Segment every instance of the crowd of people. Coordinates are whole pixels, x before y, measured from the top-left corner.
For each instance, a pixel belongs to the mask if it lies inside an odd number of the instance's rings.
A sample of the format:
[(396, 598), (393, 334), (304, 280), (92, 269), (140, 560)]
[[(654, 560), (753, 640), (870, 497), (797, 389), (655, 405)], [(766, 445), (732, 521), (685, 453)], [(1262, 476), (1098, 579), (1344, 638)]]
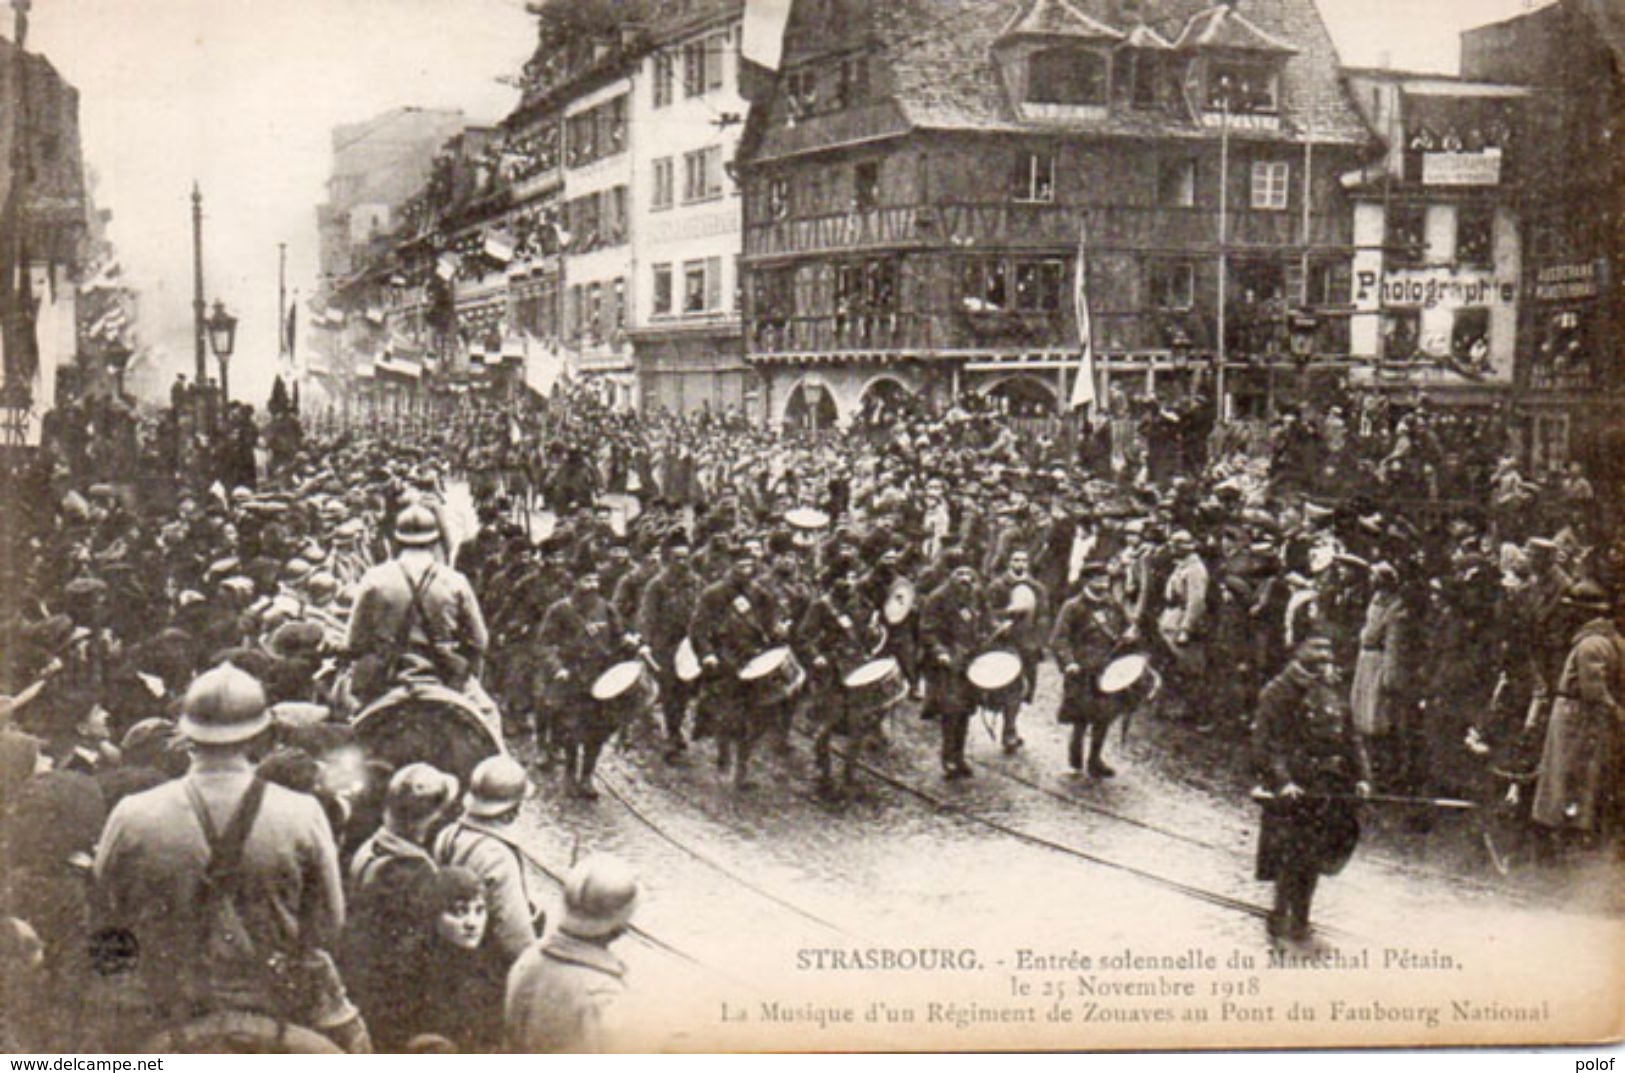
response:
[[(1616, 627), (1625, 556), (1609, 503), (1578, 473), (1529, 481), (1492, 424), (1354, 401), (1281, 418), (1260, 441), (1241, 443), (1200, 401), (1032, 432), (991, 406), (907, 407), (841, 435), (767, 430), (734, 416), (616, 413), (579, 385), (549, 399), (467, 409), (450, 421), (306, 430), (281, 412), (269, 461), (236, 448), (221, 465), (156, 467), (174, 480), (146, 485), (60, 434), (7, 472), (0, 538), (9, 584), (0, 597), (0, 847), (7, 1042), (28, 1050), (187, 1046), (234, 1033), (314, 1049), (568, 1050), (605, 1044), (604, 1015), (624, 972), (608, 946), (630, 925), (638, 881), (623, 862), (590, 856), (566, 879), (561, 920), (539, 920), (539, 880), (513, 827), (532, 784), (557, 772), (572, 795), (592, 799), (597, 759), (610, 738), (657, 723), (661, 754), (677, 766), (706, 738), (732, 787), (747, 792), (757, 745), (811, 731), (819, 792), (837, 796), (832, 739), (846, 737), (845, 783), (890, 711), (917, 706), (939, 728), (942, 777), (972, 777), (969, 721), (991, 712), (1002, 751), (1024, 749), (1023, 719), (1070, 723), (1065, 764), (1081, 778), (1113, 778), (1106, 731), (1140, 709), (1206, 736), (1214, 763), (1250, 765), (1269, 800), (1257, 877), (1278, 883), (1272, 935), (1306, 934), (1314, 881), (1353, 851), (1340, 793), (1475, 793), (1490, 775), (1548, 852), (1591, 851), (1619, 835), (1625, 647)], [(462, 771), (438, 753), (392, 767), (365, 748), (354, 719), (412, 688), (438, 690), (494, 754)], [(466, 478), (476, 515), (462, 518), (446, 487)], [(1063, 681), (1059, 707), (1037, 684), (1050, 665)], [(152, 452), (135, 425), (134, 458)], [(1130, 682), (1107, 676), (1127, 656)], [(993, 680), (972, 670), (992, 654)]]

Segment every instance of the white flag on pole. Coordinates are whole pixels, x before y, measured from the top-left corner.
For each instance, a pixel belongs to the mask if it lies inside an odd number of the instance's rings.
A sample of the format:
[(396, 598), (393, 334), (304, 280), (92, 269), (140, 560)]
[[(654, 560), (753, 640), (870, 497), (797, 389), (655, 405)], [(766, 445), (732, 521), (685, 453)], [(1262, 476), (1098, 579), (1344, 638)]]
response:
[(1076, 409), (1094, 402), (1096, 397), (1092, 326), (1087, 293), (1088, 276), (1087, 257), (1087, 218), (1080, 222), (1080, 229), (1075, 278), (1074, 297), (1081, 352), (1080, 361), (1073, 385), (1069, 402), (1069, 409)]
[(743, 18), (741, 54), (744, 59), (773, 72), (780, 68), (784, 31), (790, 14), (791, 0), (747, 0)]

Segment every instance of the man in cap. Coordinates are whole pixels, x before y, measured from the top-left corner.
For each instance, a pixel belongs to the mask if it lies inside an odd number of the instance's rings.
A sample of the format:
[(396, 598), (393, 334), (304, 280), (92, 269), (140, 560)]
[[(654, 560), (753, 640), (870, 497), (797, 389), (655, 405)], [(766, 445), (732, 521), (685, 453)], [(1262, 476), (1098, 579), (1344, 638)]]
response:
[(1173, 669), (1178, 672), (1180, 699), (1187, 703), (1198, 698), (1202, 673), (1205, 667), (1203, 642), (1208, 624), (1211, 582), (1208, 568), (1197, 550), (1194, 538), (1188, 530), (1180, 529), (1171, 534), (1169, 545), (1175, 564), (1164, 588), (1164, 608), (1159, 619), (1159, 632), (1174, 658)]
[(701, 592), (689, 625), (689, 639), (702, 668), (701, 719), (711, 719), (718, 741), (718, 768), (726, 772), (731, 765), (736, 789), (748, 789), (748, 764), (753, 747), (768, 727), (779, 725), (779, 704), (760, 711), (740, 683), (739, 674), (754, 657), (782, 643), (789, 632), (775, 599), (759, 579), (763, 542), (754, 537), (742, 540), (733, 552), (733, 563), (727, 575)]
[(926, 681), (926, 696), (922, 717), (938, 719), (941, 725), (941, 761), (945, 778), (954, 779), (968, 777), (972, 772), (964, 757), (969, 722), (978, 701), (965, 673), (990, 631), (988, 610), (974, 569), (964, 553), (956, 549), (944, 554), (944, 564), (949, 570), (948, 580), (927, 597), (921, 616), (922, 663)]
[(497, 755), (481, 761), (471, 774), (468, 792), (464, 795), (462, 816), (438, 832), (432, 854), (441, 867), (461, 866), (474, 872), (483, 882), (489, 919), (484, 945), (503, 968), (509, 966), (534, 943), (545, 918), (526, 881), (525, 859), (513, 828), (531, 785), (522, 766), (506, 755)]
[(1098, 687), (1100, 675), (1125, 644), (1131, 625), (1129, 618), (1112, 597), (1107, 567), (1100, 562), (1084, 563), (1081, 590), (1061, 607), (1048, 643), (1064, 675), (1059, 721), (1073, 727), (1068, 745), (1068, 762), (1074, 773), (1084, 770), (1084, 741), (1089, 739), (1087, 773), (1096, 778), (1110, 778), (1116, 773), (1101, 757), (1110, 727), (1122, 710), (1122, 698), (1101, 693)]
[(686, 747), (683, 726), (687, 706), (694, 692), (693, 682), (683, 682), (676, 668), (676, 654), (687, 634), (689, 624), (700, 590), (700, 584), (690, 565), (690, 542), (684, 530), (674, 529), (663, 541), (664, 564), (657, 574), (645, 585), (639, 599), (636, 621), (638, 631), (650, 649), (658, 669), (660, 694), (666, 734), (668, 760), (675, 759)]
[(1275, 904), (1267, 923), (1271, 938), (1307, 939), (1310, 935), (1310, 907), (1320, 875), (1338, 873), (1353, 853), (1359, 834), (1356, 799), (1371, 794), (1371, 765), (1339, 691), (1334, 685), (1332, 644), (1317, 634), (1300, 642), (1288, 667), (1261, 691), (1253, 731), (1253, 762), (1265, 795), (1256, 864), (1256, 879), (1276, 884)]
[(1586, 619), (1574, 635), (1558, 679), (1542, 751), (1532, 817), (1542, 827), (1581, 839), (1591, 838), (1618, 818), (1608, 816), (1608, 809), (1619, 809), (1619, 757), (1625, 732), (1625, 637), (1621, 636), (1607, 593), (1594, 582), (1583, 582), (1570, 588), (1563, 603)]
[(599, 590), (599, 567), (590, 552), (583, 551), (575, 561), (573, 590), (549, 606), (535, 640), (540, 668), (547, 684), (542, 713), (546, 723), (537, 727), (539, 750), (564, 749), (567, 783), (571, 793), (589, 799), (598, 796), (591, 783), (599, 754), (615, 728), (591, 694), (594, 683), (612, 665), (635, 654), (638, 639), (626, 633), (618, 615)]
[[(203, 1015), (234, 1010), (257, 1011), (320, 1031), (354, 1051), (367, 1048), (366, 1028), (345, 998), (327, 955), (345, 919), (337, 852), (327, 819), (316, 799), (259, 781), (249, 760), (252, 744), (271, 724), (259, 682), (228, 663), (199, 676), (186, 692), (179, 727), (193, 749), (188, 775), (124, 799), (111, 813), (98, 846), (94, 867), (104, 935), (133, 937), (145, 1007), (114, 1028), (107, 1043), (114, 1050), (133, 1050), (153, 1030)], [(296, 979), (312, 983), (295, 1002), (279, 982)]]
[(565, 880), (565, 914), (556, 931), (521, 955), (508, 974), (505, 1008), (506, 1034), (510, 1049), (520, 1053), (595, 1052), (610, 1050), (615, 1042), (614, 1004), (625, 992), (626, 967), (610, 950), (611, 944), (629, 928), (640, 889), (636, 875), (617, 858), (596, 854), (578, 863)]
[(1014, 752), (1024, 744), (1016, 725), (1022, 706), (1032, 703), (1035, 693), (1038, 667), (1044, 654), (1050, 610), (1048, 588), (1030, 573), (1031, 555), (1024, 546), (1010, 552), (1007, 569), (987, 586), (987, 604), (1001, 620), (1002, 633), (1000, 642), (1014, 650), (1022, 660), (1022, 690), (1013, 694), (1004, 702), (1001, 744), (1006, 752)]

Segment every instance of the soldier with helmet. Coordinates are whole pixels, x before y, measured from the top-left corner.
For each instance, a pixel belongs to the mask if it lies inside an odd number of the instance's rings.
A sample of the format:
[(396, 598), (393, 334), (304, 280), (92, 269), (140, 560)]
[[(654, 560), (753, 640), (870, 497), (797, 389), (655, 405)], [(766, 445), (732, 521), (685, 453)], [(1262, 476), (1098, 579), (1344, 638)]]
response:
[(349, 627), (346, 649), (355, 662), (352, 690), (358, 701), (366, 703), (403, 681), (434, 681), (466, 695), (497, 735), (501, 735), (494, 705), (478, 686), (477, 677), (489, 639), (479, 604), (467, 577), (444, 563), (438, 550), (443, 532), (432, 509), (416, 503), (403, 509), (396, 519), (394, 536), (401, 549), (395, 559), (371, 568), (359, 584)]
[(497, 755), (484, 760), (472, 771), (460, 818), (440, 830), (433, 843), (433, 857), (441, 867), (461, 866), (470, 870), (482, 880), (489, 919), (484, 945), (502, 966), (511, 965), (534, 941), (543, 929), (545, 914), (526, 880), (526, 864), (513, 827), (531, 786), (523, 767), (509, 756)]
[[(327, 818), (317, 800), (261, 781), (250, 762), (251, 748), (271, 724), (263, 690), (255, 678), (227, 663), (198, 677), (186, 692), (179, 727), (192, 749), (188, 775), (123, 799), (110, 815), (96, 852), (94, 871), (103, 910), (103, 935), (133, 938), (144, 1005), (112, 1028), (106, 1044), (117, 1051), (135, 1050), (149, 1033), (210, 1014), (251, 1011), (321, 1032), (353, 1051), (369, 1049), (366, 1028), (344, 994), (329, 956), (345, 915), (337, 850)], [(302, 980), (303, 1003), (290, 1003), (290, 992), (273, 984), (278, 978)], [(220, 854), (235, 858), (231, 872), (217, 875), (210, 865)], [(219, 912), (223, 884), (228, 884), (236, 913)], [(175, 912), (176, 907), (212, 904), (203, 915)]]
[(523, 953), (508, 974), (505, 1007), (506, 1037), (510, 1049), (519, 1053), (601, 1052), (615, 1046), (616, 1004), (626, 990), (626, 967), (609, 948), (629, 927), (638, 902), (639, 884), (636, 874), (616, 857), (599, 854), (581, 861), (569, 872), (564, 885), (565, 913), (556, 930)]

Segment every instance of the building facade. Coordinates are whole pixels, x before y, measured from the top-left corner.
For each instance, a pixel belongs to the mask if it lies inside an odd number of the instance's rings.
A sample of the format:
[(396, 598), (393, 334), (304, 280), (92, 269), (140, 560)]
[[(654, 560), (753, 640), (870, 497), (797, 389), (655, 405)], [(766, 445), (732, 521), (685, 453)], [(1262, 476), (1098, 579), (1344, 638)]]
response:
[[(45, 57), (19, 50), (14, 44), (0, 38), (0, 204), (5, 208), (0, 223), (0, 306), (0, 354), (4, 371), (0, 381), (0, 443), (10, 446), (39, 444), (43, 416), (57, 405), (58, 395), (77, 393), (79, 340), (77, 287), (87, 254), (88, 205), (78, 118), (79, 94)], [(22, 175), (12, 170), (16, 162), (22, 163)]]
[(1530, 461), (1542, 472), (1576, 459), (1615, 488), (1625, 477), (1625, 305), (1625, 37), (1625, 12), (1608, 0), (1562, 0), (1533, 12), (1462, 34), (1462, 72), (1466, 77), (1528, 83), (1541, 104), (1530, 112), (1530, 164), (1521, 193), (1523, 260), (1516, 375), (1518, 412), (1526, 422)]
[(740, 331), (741, 200), (733, 168), (748, 106), (739, 89), (743, 0), (726, 0), (671, 10), (651, 48), (636, 66), (631, 96), (632, 265), (630, 329), (643, 408), (681, 414), (712, 410), (758, 413), (761, 396), (755, 373), (745, 364)]
[(1385, 146), (1383, 158), (1344, 179), (1354, 205), (1355, 257), (1351, 355), (1367, 361), (1354, 374), (1356, 383), (1445, 401), (1488, 402), (1508, 393), (1513, 383), (1522, 295), (1522, 194), (1533, 162), (1528, 149), (1532, 91), (1525, 87), (1379, 69), (1347, 69), (1345, 75), (1351, 95)]
[(1274, 365), (1345, 364), (1350, 354), (1354, 241), (1350, 204), (1338, 178), (1369, 158), (1373, 139), (1337, 77), (1335, 51), (1309, 0), (1263, 0), (1213, 5), (1166, 0), (909, 0), (879, 6), (851, 0), (802, 0), (792, 9), (775, 90), (753, 118), (742, 153), (748, 291), (744, 328), (747, 357), (769, 380), (769, 409), (775, 421), (845, 420), (897, 392), (947, 399), (964, 390), (1004, 394), (1016, 408), (1053, 409), (1067, 397), (1081, 351), (1078, 309), (1087, 308), (1101, 398), (1116, 392), (1222, 395), (1231, 416), (1263, 412), (1275, 387)]

